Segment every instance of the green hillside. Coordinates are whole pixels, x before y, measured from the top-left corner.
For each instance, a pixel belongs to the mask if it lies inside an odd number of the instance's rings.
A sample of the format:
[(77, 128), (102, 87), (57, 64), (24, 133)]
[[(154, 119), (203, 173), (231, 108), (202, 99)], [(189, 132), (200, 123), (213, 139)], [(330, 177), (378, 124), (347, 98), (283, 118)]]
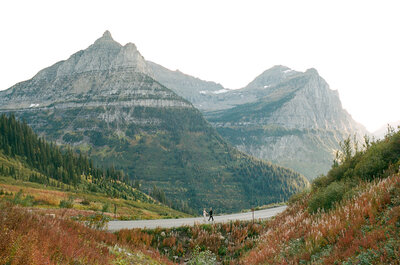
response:
[[(19, 113), (20, 117), (33, 122), (46, 125), (36, 129), (50, 139), (56, 140), (61, 138), (82, 153), (87, 153), (97, 165), (114, 166), (123, 169), (131, 180), (142, 181), (144, 191), (150, 192), (154, 185), (164, 191), (168, 199), (172, 201), (175, 208), (187, 211), (191, 208), (198, 210), (204, 207), (213, 207), (220, 212), (230, 212), (252, 207), (286, 200), (294, 193), (306, 187), (308, 181), (296, 172), (253, 158), (238, 151), (225, 142), (203, 118), (198, 110), (192, 109), (185, 110), (175, 109), (145, 108), (137, 107), (126, 111), (133, 112), (136, 119), (149, 120), (157, 119), (160, 123), (149, 126), (139, 126), (121, 121), (117, 121), (109, 123), (97, 118), (105, 110), (101, 108), (81, 108), (78, 115), (74, 109)], [(108, 107), (107, 113), (119, 112), (118, 108)], [(81, 144), (81, 139), (89, 139), (88, 143)], [(119, 133), (114, 132), (114, 128), (118, 128)], [(72, 127), (69, 120), (73, 120)]]
[(78, 210), (99, 211), (114, 213), (116, 217), (132, 219), (143, 219), (169, 217), (179, 217), (188, 216), (159, 203), (133, 186), (131, 182), (127, 179), (122, 171), (111, 168), (100, 169), (93, 166), (93, 162), (85, 156), (73, 153), (71, 149), (62, 150), (58, 147), (39, 138), (26, 123), (22, 123), (16, 120), (14, 116), (0, 115), (0, 191), (3, 199), (8, 200), (27, 206), (50, 208), (73, 208)]

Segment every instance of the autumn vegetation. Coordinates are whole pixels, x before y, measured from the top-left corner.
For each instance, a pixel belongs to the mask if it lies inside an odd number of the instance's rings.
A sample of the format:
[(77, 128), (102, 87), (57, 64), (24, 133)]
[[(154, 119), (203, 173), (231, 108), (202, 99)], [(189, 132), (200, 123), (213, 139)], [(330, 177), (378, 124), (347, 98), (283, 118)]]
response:
[(149, 196), (140, 191), (140, 185), (128, 181), (124, 176), (123, 172), (114, 168), (97, 168), (86, 156), (73, 153), (71, 149), (58, 147), (38, 137), (25, 123), (18, 121), (12, 116), (0, 115), (0, 264), (140, 264), (169, 264), (168, 259), (162, 258), (158, 251), (150, 247), (139, 247), (118, 240), (116, 235), (103, 230), (111, 218), (134, 219), (168, 218), (186, 215), (161, 204)]
[(168, 229), (152, 229), (148, 230), (136, 229), (128, 230), (126, 229), (116, 232), (117, 237), (120, 241), (132, 244), (136, 246), (144, 246), (156, 248), (163, 254), (178, 263), (193, 260), (195, 255), (201, 255), (207, 252), (210, 259), (214, 258), (216, 262), (221, 262), (224, 264), (234, 263), (237, 259), (245, 254), (249, 250), (256, 246), (259, 236), (267, 231), (268, 227), (266, 221), (244, 222), (234, 221), (236, 222), (209, 224), (198, 224), (194, 226), (186, 226)]
[[(113, 212), (113, 206), (125, 212), (124, 203), (134, 203), (138, 206), (160, 205), (144, 194), (148, 201), (142, 202), (131, 192), (141, 192), (121, 179), (114, 179), (106, 173), (99, 175), (100, 181), (94, 176), (87, 178), (80, 176), (77, 183), (63, 182), (63, 178), (47, 178), (46, 172), (26, 162), (26, 158), (14, 153), (6, 155), (4, 150), (0, 151), (0, 247), (0, 264), (169, 264), (174, 262), (194, 264), (400, 264), (400, 131), (389, 129), (385, 139), (375, 141), (366, 137), (362, 145), (355, 139), (348, 138), (343, 142), (330, 171), (314, 180), (310, 189), (292, 196), (285, 211), (273, 219), (253, 222), (233, 222), (222, 224), (201, 224), (191, 227), (144, 230), (139, 229), (123, 230), (113, 233), (103, 231), (109, 218), (119, 216)], [(28, 177), (36, 175), (42, 180), (49, 179), (48, 186)], [(114, 187), (115, 195), (101, 192), (108, 185)], [(99, 189), (96, 193), (87, 189), (91, 185), (98, 185)], [(163, 200), (164, 194), (156, 188), (152, 191)], [(143, 214), (153, 208), (142, 208)], [(67, 154), (60, 151), (60, 155)], [(118, 185), (126, 187), (120, 189)]]
[(29, 210), (29, 209), (2, 202), (0, 206), (0, 264), (133, 264), (167, 264), (171, 263), (160, 255), (156, 250), (149, 248), (140, 248), (127, 242), (123, 242), (118, 240), (115, 234), (89, 228), (79, 222), (76, 222), (68, 218), (55, 217), (44, 213), (40, 214)]
[(371, 141), (367, 138), (362, 148), (349, 138), (342, 143), (342, 150), (337, 155), (332, 168), (326, 176), (321, 176), (313, 182), (312, 189), (292, 197), (288, 209), (274, 219), (268, 222), (268, 230), (260, 237), (258, 246), (239, 261), (243, 264), (399, 264), (400, 256), (400, 175), (398, 171), (400, 164), (400, 131), (389, 130), (385, 138), (378, 141)]

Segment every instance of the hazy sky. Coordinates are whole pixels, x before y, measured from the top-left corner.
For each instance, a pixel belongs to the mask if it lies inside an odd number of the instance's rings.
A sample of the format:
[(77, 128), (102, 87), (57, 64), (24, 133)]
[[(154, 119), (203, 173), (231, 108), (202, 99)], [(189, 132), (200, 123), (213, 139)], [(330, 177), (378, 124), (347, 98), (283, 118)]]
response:
[(5, 89), (16, 83), (30, 78), (43, 68), (68, 58), (71, 54), (90, 45), (108, 29), (115, 40), (123, 44), (133, 41), (146, 59), (153, 61), (173, 70), (178, 69), (185, 73), (204, 79), (217, 82), (228, 88), (239, 88), (244, 86), (265, 70), (275, 65), (284, 65), (301, 72), (311, 67), (316, 68), (332, 89), (338, 90), (343, 104), (356, 121), (360, 122), (372, 131), (388, 122), (400, 120), (400, 1), (366, 1), (344, 1), (256, 0), (238, 1), (205, 0), (193, 1), (188, 0), (174, 1), (161, 0), (125, 1), (82, 1), (39, 1), (1, 0), (0, 5), (0, 27), (2, 37), (0, 43), (0, 89)]

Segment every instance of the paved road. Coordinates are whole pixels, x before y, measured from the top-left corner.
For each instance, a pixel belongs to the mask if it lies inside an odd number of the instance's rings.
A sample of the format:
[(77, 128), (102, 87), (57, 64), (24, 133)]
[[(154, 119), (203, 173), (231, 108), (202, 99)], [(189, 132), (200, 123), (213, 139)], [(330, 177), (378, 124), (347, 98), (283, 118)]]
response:
[[(197, 224), (209, 223), (208, 221), (204, 222), (204, 217), (198, 217), (196, 218), (167, 219), (146, 220), (124, 221), (110, 221), (108, 225), (109, 231), (116, 231), (121, 229), (146, 228), (151, 229), (159, 227), (162, 228), (168, 228), (184, 226), (184, 225), (191, 226)], [(246, 213), (240, 213), (227, 215), (213, 216), (216, 223), (225, 222), (240, 220), (242, 221), (247, 220), (252, 220), (252, 212), (248, 212)], [(287, 206), (282, 206), (264, 210), (254, 211), (254, 219), (264, 219), (269, 218), (276, 215), (285, 210)]]

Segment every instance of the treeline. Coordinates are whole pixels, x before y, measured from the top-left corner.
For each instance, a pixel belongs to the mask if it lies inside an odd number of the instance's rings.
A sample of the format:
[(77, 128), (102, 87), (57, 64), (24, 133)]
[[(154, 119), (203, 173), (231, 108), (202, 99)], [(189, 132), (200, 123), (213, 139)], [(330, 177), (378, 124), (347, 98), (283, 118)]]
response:
[(250, 157), (241, 158), (241, 163), (237, 164), (232, 170), (232, 171), (236, 177), (244, 179), (243, 183), (243, 188), (252, 206), (253, 205), (260, 205), (278, 202), (277, 197), (282, 201), (287, 201), (292, 194), (301, 189), (307, 187), (308, 183), (307, 180), (298, 173), (290, 169), (281, 167), (259, 160), (254, 159)]
[(150, 192), (150, 196), (155, 199), (159, 202), (179, 211), (195, 215), (196, 213), (188, 204), (186, 200), (177, 200), (173, 201), (167, 198), (164, 191), (160, 188), (157, 188), (157, 186), (153, 185), (152, 189)]
[(81, 176), (92, 176), (95, 181), (102, 178), (124, 181), (125, 180), (123, 172), (119, 170), (115, 170), (113, 167), (105, 169), (101, 169), (94, 167), (92, 161), (83, 155), (76, 155), (68, 146), (63, 153), (59, 147), (52, 143), (48, 143), (43, 139), (38, 137), (26, 123), (17, 121), (13, 114), (9, 117), (3, 114), (0, 118), (0, 148), (4, 151), (5, 155), (13, 157), (18, 156), (22, 158), (30, 166), (45, 175), (53, 178), (66, 184), (75, 185), (79, 184), (81, 180)]
[[(122, 170), (118, 170), (113, 167), (102, 169), (94, 166), (92, 161), (85, 155), (74, 153), (69, 146), (64, 151), (53, 143), (49, 143), (36, 135), (30, 127), (25, 122), (21, 122), (16, 119), (14, 115), (7, 116), (3, 113), (0, 117), (0, 148), (6, 156), (20, 160), (39, 173), (31, 173), (26, 180), (52, 186), (63, 188), (66, 186), (77, 188), (83, 184), (88, 191), (104, 193), (113, 197), (132, 198), (150, 202), (151, 200), (141, 192), (133, 189), (133, 184), (124, 173)], [(1, 164), (0, 171), (1, 174), (18, 178), (22, 174), (13, 166), (5, 167)]]

